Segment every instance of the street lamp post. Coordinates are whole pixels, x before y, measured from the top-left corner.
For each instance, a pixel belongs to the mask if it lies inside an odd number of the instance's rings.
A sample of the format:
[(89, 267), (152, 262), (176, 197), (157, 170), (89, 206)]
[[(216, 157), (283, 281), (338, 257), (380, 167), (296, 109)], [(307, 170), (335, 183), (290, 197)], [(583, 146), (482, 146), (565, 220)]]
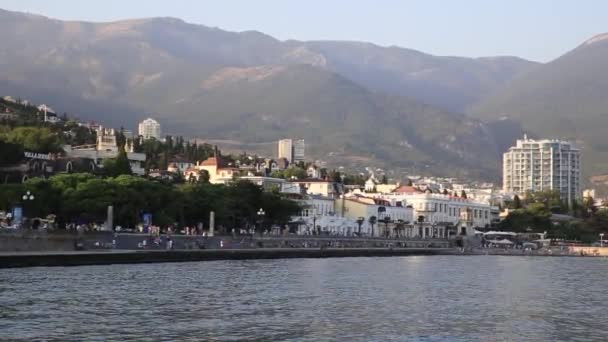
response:
[(35, 197), (30, 191), (28, 191), (22, 196), (23, 204), (23, 213), (22, 215), (25, 219), (25, 205), (27, 202), (28, 201), (32, 201), (36, 198)]
[(257, 213), (257, 214), (259, 218), (260, 230), (263, 230), (263, 223), (264, 217), (266, 213), (265, 212), (262, 208), (260, 208)]
[(600, 238), (600, 247), (603, 247), (603, 241), (604, 233), (601, 233), (599, 234)]
[(342, 212), (341, 212), (343, 219), (345, 216), (345, 193), (346, 195), (345, 185), (344, 180), (345, 182), (345, 174), (341, 172), (340, 177), (342, 184), (342, 204), (341, 208)]

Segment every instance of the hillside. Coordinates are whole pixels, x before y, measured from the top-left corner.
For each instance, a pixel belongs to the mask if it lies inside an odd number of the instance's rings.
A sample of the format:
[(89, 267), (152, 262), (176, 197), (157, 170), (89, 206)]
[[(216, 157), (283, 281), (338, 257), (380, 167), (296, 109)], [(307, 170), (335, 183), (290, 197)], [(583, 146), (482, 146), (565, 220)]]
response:
[(515, 57), (470, 58), (434, 56), (414, 50), (395, 47), (381, 47), (370, 43), (350, 42), (317, 41), (304, 43), (308, 50), (318, 53), (323, 57), (324, 65), (329, 69), (373, 90), (413, 98), (425, 103), (453, 112), (464, 112), (467, 107), (477, 102), (506, 84), (516, 76), (532, 69), (539, 64)]
[(605, 129), (608, 125), (608, 45), (608, 33), (590, 39), (571, 51), (551, 62), (534, 69), (530, 72), (517, 78), (505, 88), (474, 107), (470, 111), (473, 116), (484, 119), (492, 119), (507, 117), (521, 121), (528, 131), (538, 136), (564, 138), (576, 141), (584, 150), (583, 161), (585, 175), (608, 174), (608, 137), (605, 133)]
[(492, 126), (423, 104), (429, 103), (458, 109), (475, 101), (485, 92), (495, 88), (534, 64), (513, 58), (474, 59), (432, 56), (412, 50), (379, 47), (370, 44), (341, 42), (283, 42), (258, 32), (229, 32), (168, 18), (139, 19), (108, 23), (67, 22), (0, 10), (0, 27), (6, 38), (0, 46), (0, 93), (24, 97), (36, 102), (45, 102), (79, 117), (117, 126), (133, 127), (137, 120), (150, 115), (159, 118), (168, 132), (212, 139), (229, 139), (244, 142), (267, 142), (286, 136), (306, 138), (311, 156), (341, 163), (360, 161), (441, 173), (473, 172), (490, 177), (497, 177), (499, 148), (492, 136)]

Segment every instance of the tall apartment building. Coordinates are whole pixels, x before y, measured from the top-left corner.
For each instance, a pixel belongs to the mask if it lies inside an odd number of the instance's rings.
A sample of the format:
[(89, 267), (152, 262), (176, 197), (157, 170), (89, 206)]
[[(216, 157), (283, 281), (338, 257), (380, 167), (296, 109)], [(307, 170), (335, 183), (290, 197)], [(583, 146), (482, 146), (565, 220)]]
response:
[(295, 163), (302, 161), (303, 163), (305, 160), (305, 141), (302, 139), (298, 140), (296, 140), (293, 145), (293, 158)]
[(291, 164), (293, 161), (293, 143), (292, 139), (283, 139), (278, 141), (278, 158), (284, 158), (288, 160)]
[(156, 140), (160, 140), (161, 136), (161, 127), (159, 123), (155, 120), (151, 118), (148, 118), (139, 123), (138, 128), (138, 134), (145, 139), (155, 138)]
[(516, 141), (516, 145), (510, 148), (503, 156), (503, 191), (512, 192), (522, 196), (528, 191), (556, 190), (560, 192), (561, 198), (570, 204), (581, 199), (581, 183), (580, 152), (571, 142), (556, 140), (532, 140), (525, 137)]

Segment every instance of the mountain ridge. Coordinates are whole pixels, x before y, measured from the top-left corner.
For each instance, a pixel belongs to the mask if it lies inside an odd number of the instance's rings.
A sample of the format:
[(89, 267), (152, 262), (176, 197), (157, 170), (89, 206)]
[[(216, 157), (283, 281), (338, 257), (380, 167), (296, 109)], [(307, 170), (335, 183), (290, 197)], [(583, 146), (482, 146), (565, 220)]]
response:
[(461, 108), (480, 97), (480, 89), (494, 89), (535, 64), (510, 57), (478, 59), (434, 56), (410, 49), (379, 47), (371, 43), (349, 43), (282, 41), (256, 31), (236, 33), (166, 18), (139, 19), (107, 23), (67, 22), (44, 17), (12, 15), (8, 12), (0, 12), (0, 28), (7, 36), (0, 50), (0, 83), (0, 91), (53, 105), (94, 120), (117, 126), (134, 126), (135, 122), (147, 116), (158, 117), (168, 131), (192, 136), (239, 140), (250, 142), (274, 140), (286, 136), (304, 138), (308, 141), (312, 157), (331, 159), (338, 163), (359, 158), (410, 170), (482, 175), (487, 178), (495, 177), (498, 167), (499, 148), (492, 136), (493, 126), (465, 117), (462, 110), (447, 111), (440, 108), (453, 106)]
[(484, 120), (491, 120), (504, 116), (520, 121), (532, 132), (537, 135), (550, 138), (561, 138), (575, 141), (583, 150), (583, 170), (586, 176), (608, 173), (608, 140), (603, 129), (608, 125), (608, 99), (605, 95), (608, 91), (608, 39), (608, 34), (604, 33), (590, 38), (558, 58), (516, 78), (504, 88), (472, 107), (469, 112), (474, 117)]

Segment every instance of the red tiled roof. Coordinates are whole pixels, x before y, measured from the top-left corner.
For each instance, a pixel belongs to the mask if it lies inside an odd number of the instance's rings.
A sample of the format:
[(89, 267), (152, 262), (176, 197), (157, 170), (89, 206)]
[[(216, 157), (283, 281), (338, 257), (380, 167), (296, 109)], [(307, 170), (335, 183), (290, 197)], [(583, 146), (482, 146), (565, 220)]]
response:
[(411, 186), (401, 186), (393, 190), (394, 193), (418, 193), (422, 192), (421, 190), (415, 187)]
[(219, 166), (218, 163), (218, 161), (216, 157), (209, 157), (209, 158), (203, 161), (200, 165), (203, 166)]

